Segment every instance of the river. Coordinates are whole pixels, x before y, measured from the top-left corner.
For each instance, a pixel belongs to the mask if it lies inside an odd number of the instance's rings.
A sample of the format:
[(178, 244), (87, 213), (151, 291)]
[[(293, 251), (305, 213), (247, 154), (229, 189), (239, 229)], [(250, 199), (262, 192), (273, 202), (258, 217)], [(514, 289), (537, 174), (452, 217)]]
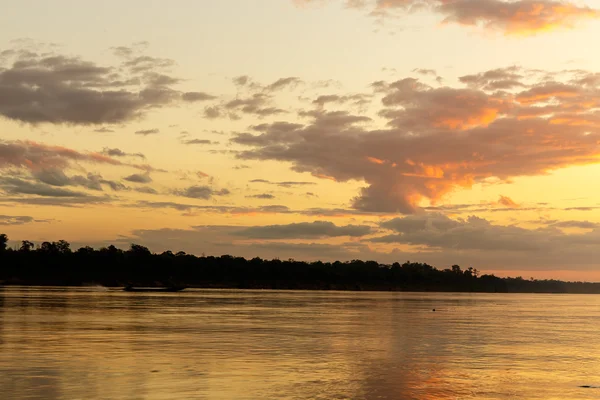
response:
[(178, 293), (130, 293), (98, 287), (76, 288), (44, 288), (0, 287), (0, 395), (2, 399), (85, 400), (252, 399), (597, 399), (600, 389), (579, 387), (583, 385), (600, 385), (600, 295), (475, 294), (204, 290), (188, 290)]

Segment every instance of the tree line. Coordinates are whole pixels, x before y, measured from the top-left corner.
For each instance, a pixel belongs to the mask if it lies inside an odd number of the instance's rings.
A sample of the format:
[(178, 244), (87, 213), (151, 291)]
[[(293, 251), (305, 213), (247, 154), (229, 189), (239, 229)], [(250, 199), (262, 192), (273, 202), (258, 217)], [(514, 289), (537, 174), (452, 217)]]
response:
[(71, 286), (95, 284), (109, 287), (134, 286), (176, 286), (215, 288), (339, 290), (492, 292), (573, 293), (600, 293), (600, 283), (576, 282), (514, 278), (502, 278), (486, 274), (481, 275), (477, 269), (471, 268), (462, 269), (458, 264), (441, 270), (425, 263), (413, 262), (382, 264), (375, 261), (321, 262), (304, 262), (291, 259), (287, 260), (236, 257), (229, 255), (200, 257), (182, 252), (167, 251), (157, 254), (138, 244), (132, 244), (128, 250), (122, 250), (112, 245), (96, 249), (86, 246), (73, 251), (67, 241), (44, 242), (37, 246), (32, 242), (24, 240), (18, 248), (8, 248), (8, 236), (0, 233), (0, 284)]

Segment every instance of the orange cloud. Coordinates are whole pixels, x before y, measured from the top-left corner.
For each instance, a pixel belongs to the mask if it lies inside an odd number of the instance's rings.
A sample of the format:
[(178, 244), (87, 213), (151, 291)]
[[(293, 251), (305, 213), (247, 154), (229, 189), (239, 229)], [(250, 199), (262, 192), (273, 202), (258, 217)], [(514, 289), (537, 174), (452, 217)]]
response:
[[(474, 26), (502, 32), (507, 35), (527, 36), (559, 29), (567, 29), (575, 27), (580, 21), (600, 18), (600, 10), (584, 6), (579, 6), (572, 2), (564, 0), (345, 0), (341, 2), (348, 8), (361, 9), (367, 10), (370, 15), (380, 18), (400, 17), (415, 10), (427, 9), (444, 16), (443, 23), (454, 23), (465, 26)], [(301, 6), (309, 4), (323, 4), (327, 0), (292, 0), (295, 4)]]
[(81, 161), (114, 165), (130, 165), (100, 153), (83, 153), (75, 150), (60, 146), (53, 146), (31, 141), (16, 141), (6, 142), (0, 141), (0, 168), (9, 166), (18, 167), (25, 167), (32, 170), (51, 168), (66, 168), (73, 161)]
[(510, 208), (519, 208), (520, 206), (519, 204), (514, 201), (510, 198), (509, 197), (500, 195), (500, 197), (497, 203), (499, 205), (501, 205)]
[(444, 0), (437, 10), (446, 15), (444, 22), (454, 22), (462, 25), (481, 26), (490, 29), (501, 31), (508, 35), (526, 36), (558, 29), (572, 28), (580, 21), (588, 19), (595, 19), (600, 17), (600, 11), (587, 7), (581, 7), (566, 1), (534, 0), (503, 1), (499, 0)]
[[(274, 160), (292, 163), (292, 170), (331, 177), (340, 182), (352, 180), (364, 181), (366, 185), (352, 201), (353, 208), (367, 212), (416, 212), (423, 201), (435, 203), (457, 188), (467, 188), (490, 179), (507, 183), (515, 177), (540, 175), (564, 167), (597, 163), (600, 158), (600, 81), (583, 71), (557, 73), (510, 68), (490, 71), (460, 78), (465, 87), (432, 87), (412, 78), (389, 82), (380, 81), (373, 84), (374, 94), (381, 97), (379, 116), (386, 120), (387, 128), (369, 129), (361, 123), (369, 118), (344, 111), (330, 112), (321, 108), (302, 114), (310, 120), (304, 125), (280, 121), (272, 124), (264, 124), (253, 133), (241, 133), (234, 136), (233, 142), (248, 147), (237, 154), (240, 159)], [(508, 207), (518, 205), (504, 196), (498, 203)], [(496, 84), (511, 81), (510, 90), (498, 90)]]

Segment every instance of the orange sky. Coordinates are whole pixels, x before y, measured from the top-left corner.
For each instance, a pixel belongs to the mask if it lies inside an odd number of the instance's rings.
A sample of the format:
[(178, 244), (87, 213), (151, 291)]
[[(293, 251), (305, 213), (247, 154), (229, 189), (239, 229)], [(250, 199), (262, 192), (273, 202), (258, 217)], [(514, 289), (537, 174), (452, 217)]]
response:
[(21, 240), (69, 240), (73, 246), (140, 243), (158, 252), (168, 249), (196, 253), (326, 260), (424, 261), (443, 269), (453, 264), (499, 274), (599, 281), (600, 216), (596, 178), (600, 172), (600, 58), (588, 49), (600, 32), (599, 12), (593, 2), (476, 0), (273, 0), (255, 1), (225, 0), (216, 4), (186, 1), (171, 7), (158, 0), (122, 2), (107, 0), (101, 6), (58, 0), (50, 8), (37, 4), (36, 16), (29, 14), (30, 1), (15, 2), (0, 18), (0, 229), (16, 244)]

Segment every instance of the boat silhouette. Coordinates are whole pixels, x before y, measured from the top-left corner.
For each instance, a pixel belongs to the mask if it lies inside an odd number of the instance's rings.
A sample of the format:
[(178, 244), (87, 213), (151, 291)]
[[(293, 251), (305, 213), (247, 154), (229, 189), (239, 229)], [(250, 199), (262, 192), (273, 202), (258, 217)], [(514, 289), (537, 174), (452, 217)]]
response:
[(129, 292), (177, 292), (181, 291), (185, 289), (185, 287), (171, 286), (173, 287), (139, 287), (127, 286), (122, 290)]

